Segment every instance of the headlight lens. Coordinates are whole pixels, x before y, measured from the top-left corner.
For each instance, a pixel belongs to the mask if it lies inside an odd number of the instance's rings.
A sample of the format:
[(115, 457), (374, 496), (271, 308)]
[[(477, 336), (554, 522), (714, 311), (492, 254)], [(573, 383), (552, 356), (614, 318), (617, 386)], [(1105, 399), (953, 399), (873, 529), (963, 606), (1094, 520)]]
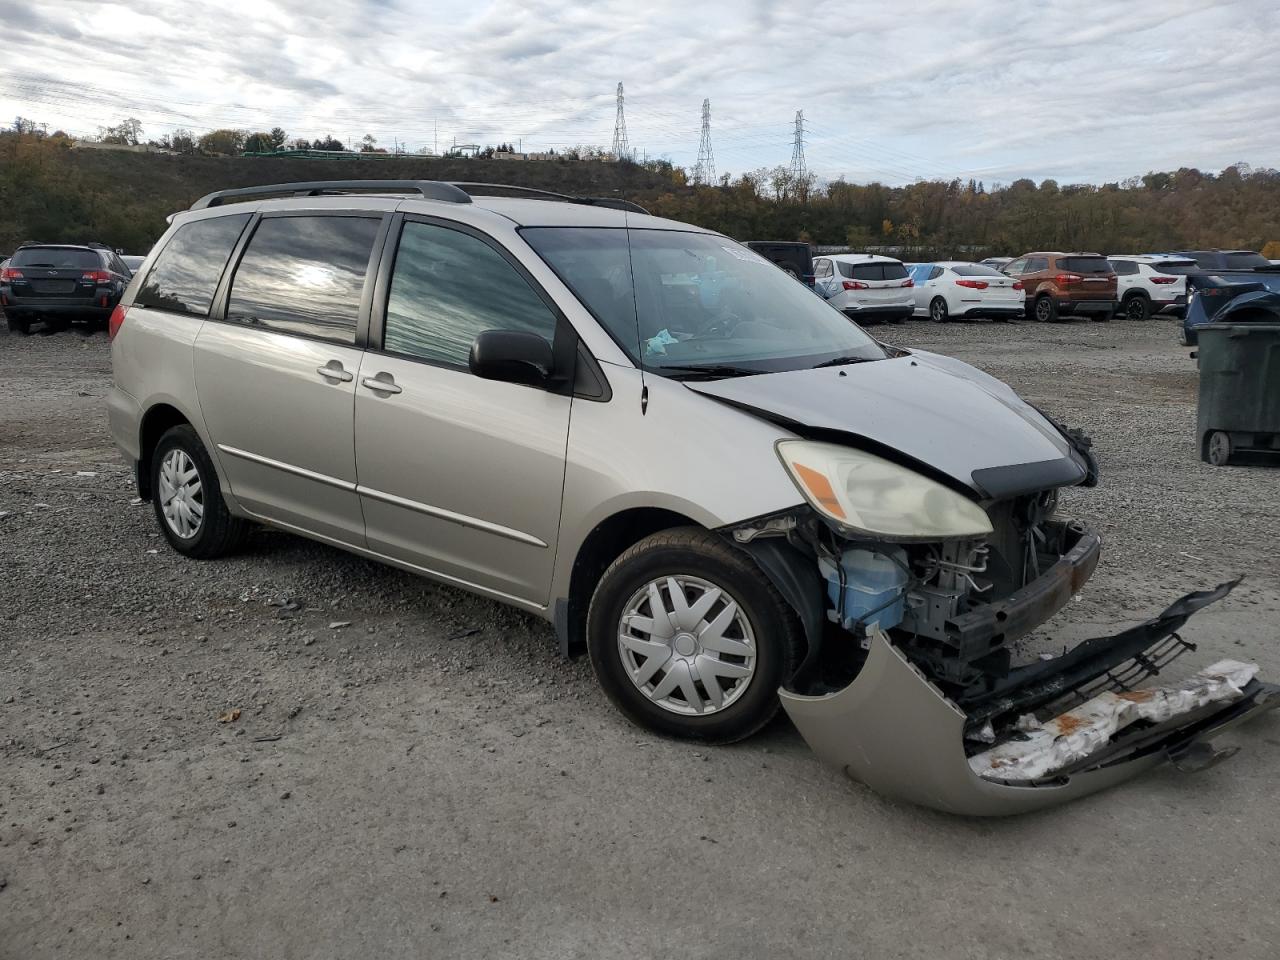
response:
[(810, 505), (834, 523), (851, 531), (899, 540), (927, 540), (986, 535), (992, 532), (990, 520), (980, 506), (954, 491), (915, 472), (871, 454), (840, 445), (800, 440), (778, 442), (777, 450), (790, 475)]

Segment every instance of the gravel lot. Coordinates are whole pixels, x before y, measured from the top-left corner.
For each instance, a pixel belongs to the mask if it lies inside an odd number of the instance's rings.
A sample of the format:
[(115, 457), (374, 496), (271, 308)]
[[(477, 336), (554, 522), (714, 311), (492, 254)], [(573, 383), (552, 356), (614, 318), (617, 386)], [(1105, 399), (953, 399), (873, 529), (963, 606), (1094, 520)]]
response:
[[(993, 957), (1275, 957), (1280, 934), (1279, 718), (1266, 717), (1232, 735), (1244, 749), (1231, 763), (1194, 777), (1166, 771), (1057, 811), (995, 822), (964, 821), (893, 803), (821, 766), (784, 719), (748, 743), (718, 750), (665, 741), (628, 726), (598, 692), (586, 661), (560, 661), (550, 627), (526, 615), (288, 535), (263, 531), (241, 557), (202, 565), (168, 551), (110, 444), (103, 406), (111, 372), (105, 335), (0, 336), (0, 958), (748, 956)], [(1189, 625), (1201, 665), (1222, 656), (1256, 659), (1273, 678), (1280, 675), (1280, 470), (1201, 465), (1192, 442), (1196, 373), (1167, 320), (1137, 324), (917, 324), (879, 330), (890, 341), (956, 355), (1011, 383), (1029, 399), (1095, 436), (1104, 484), (1069, 494), (1066, 508), (1102, 529), (1108, 543), (1095, 581), (1030, 644), (1049, 647), (1115, 629), (1155, 612), (1180, 593), (1245, 573), (1245, 585)]]

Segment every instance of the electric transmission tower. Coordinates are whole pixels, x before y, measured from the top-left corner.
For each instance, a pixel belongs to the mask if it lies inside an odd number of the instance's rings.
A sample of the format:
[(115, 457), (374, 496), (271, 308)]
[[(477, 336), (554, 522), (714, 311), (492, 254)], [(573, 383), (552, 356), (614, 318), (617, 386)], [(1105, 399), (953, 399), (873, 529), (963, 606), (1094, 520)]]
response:
[(631, 156), (624, 114), (624, 100), (623, 83), (619, 82), (617, 86), (616, 99), (616, 118), (612, 152), (616, 160), (630, 160)]
[(807, 184), (807, 172), (804, 151), (804, 125), (803, 110), (796, 111), (792, 158), (790, 166), (790, 173), (793, 184), (797, 190), (803, 191)]
[(703, 101), (702, 109), (701, 132), (697, 161), (694, 172), (694, 184), (713, 185), (717, 182), (711, 138), (710, 102), (708, 98)]

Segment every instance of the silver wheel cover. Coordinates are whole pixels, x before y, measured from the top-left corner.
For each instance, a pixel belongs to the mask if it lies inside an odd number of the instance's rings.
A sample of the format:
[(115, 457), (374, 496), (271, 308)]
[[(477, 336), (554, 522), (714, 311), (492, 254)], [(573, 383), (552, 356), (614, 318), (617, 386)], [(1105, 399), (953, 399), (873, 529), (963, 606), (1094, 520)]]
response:
[(187, 540), (196, 536), (201, 529), (204, 510), (202, 484), (197, 467), (186, 451), (176, 448), (166, 454), (159, 470), (159, 496), (162, 515), (170, 531), (179, 538)]
[(674, 714), (703, 716), (722, 711), (738, 700), (751, 684), (757, 663), (757, 645), (752, 626), (737, 601), (724, 590), (701, 578), (680, 575), (658, 578), (644, 585), (626, 602), (618, 627), (618, 648), (621, 661), (633, 684), (649, 701)]

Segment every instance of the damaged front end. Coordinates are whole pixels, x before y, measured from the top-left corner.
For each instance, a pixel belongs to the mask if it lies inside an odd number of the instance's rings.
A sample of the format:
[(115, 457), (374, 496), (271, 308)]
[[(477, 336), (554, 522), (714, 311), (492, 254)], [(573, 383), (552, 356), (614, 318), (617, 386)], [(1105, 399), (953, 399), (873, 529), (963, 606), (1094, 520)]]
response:
[(1086, 641), (1059, 656), (1015, 666), (1010, 645), (1060, 610), (1091, 576), (1098, 562), (1101, 540), (1083, 526), (1055, 518), (1056, 494), (1052, 489), (981, 504), (991, 527), (986, 534), (925, 541), (860, 533), (826, 515), (832, 505), (796, 510), (727, 531), (753, 556), (800, 615), (810, 647), (803, 665), (780, 693), (782, 704), (805, 739), (822, 759), (883, 794), (952, 813), (996, 816), (1040, 809), (1096, 791), (1168, 761), (1184, 769), (1200, 769), (1230, 755), (1209, 745), (1214, 734), (1280, 702), (1280, 688), (1258, 681), (1254, 665), (1222, 660), (1185, 681), (1142, 689), (1180, 656), (1196, 648), (1177, 634), (1192, 614), (1227, 595), (1235, 583), (1185, 596), (1153, 619), (1111, 636)]

